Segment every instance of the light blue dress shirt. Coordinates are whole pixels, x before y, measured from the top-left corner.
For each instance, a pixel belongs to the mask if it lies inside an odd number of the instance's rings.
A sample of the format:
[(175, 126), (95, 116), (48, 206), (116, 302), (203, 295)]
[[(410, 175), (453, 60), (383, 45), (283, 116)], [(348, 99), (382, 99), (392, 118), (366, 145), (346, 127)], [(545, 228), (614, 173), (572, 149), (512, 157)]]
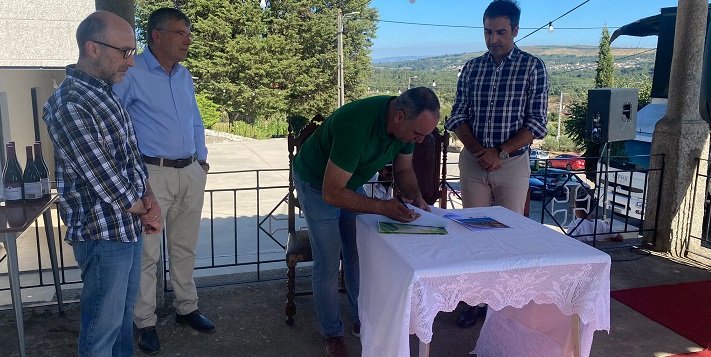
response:
[(169, 75), (147, 47), (144, 52), (135, 56), (135, 66), (129, 69), (122, 82), (114, 85), (113, 90), (123, 102), (132, 120), (140, 151), (143, 155), (174, 160), (189, 157), (196, 153), (198, 160), (207, 160), (207, 149), (205, 145), (204, 127), (196, 102), (193, 79), (189, 71), (179, 63), (175, 64)]

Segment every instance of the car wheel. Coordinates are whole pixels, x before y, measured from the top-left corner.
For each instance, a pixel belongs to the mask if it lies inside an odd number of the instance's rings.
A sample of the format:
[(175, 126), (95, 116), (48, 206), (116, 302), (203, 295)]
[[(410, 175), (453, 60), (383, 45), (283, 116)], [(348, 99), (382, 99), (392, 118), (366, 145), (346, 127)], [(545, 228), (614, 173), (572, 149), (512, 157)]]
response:
[(572, 168), (571, 164), (567, 164), (566, 167), (567, 170), (570, 171), (572, 170)]

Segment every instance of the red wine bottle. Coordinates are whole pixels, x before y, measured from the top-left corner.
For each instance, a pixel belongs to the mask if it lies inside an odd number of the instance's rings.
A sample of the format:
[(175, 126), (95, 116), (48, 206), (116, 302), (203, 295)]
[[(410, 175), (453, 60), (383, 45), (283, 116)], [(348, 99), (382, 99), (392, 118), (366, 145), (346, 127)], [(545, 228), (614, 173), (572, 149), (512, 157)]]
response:
[(3, 186), (3, 191), (7, 204), (21, 203), (23, 198), (22, 193), (22, 170), (17, 160), (14, 144), (11, 142), (6, 145), (7, 160), (3, 172), (4, 183)]
[(35, 153), (34, 163), (36, 168), (39, 173), (42, 190), (42, 197), (47, 199), (50, 195), (50, 189), (49, 172), (46, 163), (43, 158), (43, 155), (40, 141), (36, 141), (34, 144), (34, 155)]
[(24, 171), (22, 175), (23, 189), (23, 197), (25, 202), (34, 202), (42, 199), (42, 189), (40, 175), (35, 166), (33, 158), (33, 147), (27, 144), (26, 149), (27, 160)]

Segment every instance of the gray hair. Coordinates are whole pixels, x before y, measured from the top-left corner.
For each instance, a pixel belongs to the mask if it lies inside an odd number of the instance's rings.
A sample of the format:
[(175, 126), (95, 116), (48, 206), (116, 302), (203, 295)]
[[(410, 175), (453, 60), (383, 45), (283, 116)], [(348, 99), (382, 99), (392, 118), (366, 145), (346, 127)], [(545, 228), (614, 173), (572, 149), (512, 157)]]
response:
[(97, 11), (86, 17), (79, 25), (76, 32), (76, 38), (79, 49), (80, 57), (83, 57), (87, 55), (85, 45), (88, 41), (99, 40), (103, 42), (107, 28), (106, 18), (104, 15), (108, 12), (104, 11)]
[(164, 29), (168, 22), (173, 21), (182, 21), (189, 27), (191, 27), (191, 22), (187, 16), (181, 11), (175, 8), (163, 7), (165, 8), (160, 8), (152, 12), (149, 16), (147, 24), (147, 34), (146, 39), (149, 46), (153, 43), (152, 33), (154, 29)]
[(438, 116), (440, 109), (440, 103), (435, 93), (430, 89), (426, 87), (416, 87), (407, 90), (395, 99), (395, 109), (405, 113), (405, 119), (410, 120), (415, 120), (423, 111), (430, 111), (434, 113)]

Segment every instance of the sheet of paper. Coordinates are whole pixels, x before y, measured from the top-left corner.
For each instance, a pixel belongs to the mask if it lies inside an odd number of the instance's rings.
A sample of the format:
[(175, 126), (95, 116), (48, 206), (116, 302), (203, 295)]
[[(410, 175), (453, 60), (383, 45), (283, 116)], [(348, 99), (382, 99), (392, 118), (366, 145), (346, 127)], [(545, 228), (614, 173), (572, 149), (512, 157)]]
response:
[(410, 204), (406, 204), (408, 208), (413, 210), (421, 216), (414, 221), (407, 223), (399, 222), (384, 216), (378, 222), (385, 222), (403, 224), (407, 224), (430, 227), (440, 227), (445, 228), (449, 224), (450, 220), (436, 215), (430, 212), (428, 212)]

